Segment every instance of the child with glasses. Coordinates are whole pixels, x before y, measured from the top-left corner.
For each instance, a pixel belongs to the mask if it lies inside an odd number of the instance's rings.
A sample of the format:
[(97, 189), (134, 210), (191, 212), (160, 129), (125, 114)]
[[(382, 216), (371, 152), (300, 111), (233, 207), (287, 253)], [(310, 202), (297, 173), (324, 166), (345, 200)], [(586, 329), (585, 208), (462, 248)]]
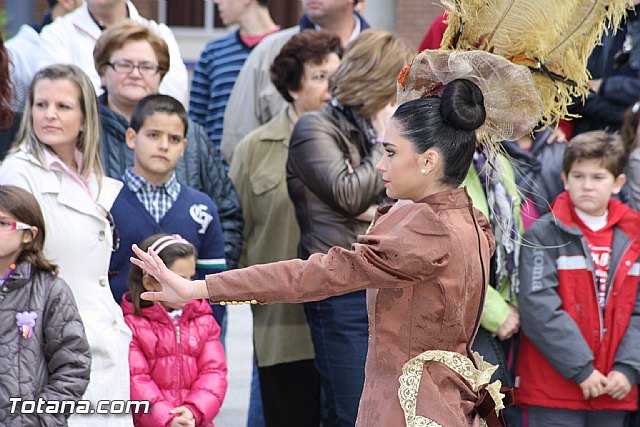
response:
[(0, 186), (0, 330), (2, 353), (0, 364), (0, 420), (11, 425), (65, 425), (69, 412), (29, 414), (21, 409), (21, 402), (15, 399), (52, 401), (57, 400), (77, 401), (82, 397), (89, 382), (91, 356), (80, 315), (70, 288), (57, 274), (57, 266), (48, 261), (43, 252), (45, 237), (45, 222), (37, 200), (26, 191), (14, 186)]
[[(133, 334), (129, 355), (131, 374), (131, 399), (150, 400), (150, 411), (145, 414), (134, 414), (135, 425), (143, 427), (167, 426), (174, 427), (213, 426), (212, 420), (221, 407), (227, 386), (227, 369), (224, 351), (219, 339), (220, 329), (211, 314), (211, 308), (206, 300), (195, 300), (184, 304), (156, 303), (140, 300), (141, 292), (160, 289), (160, 285), (153, 277), (134, 265), (128, 275), (130, 291), (125, 294), (121, 304), (127, 323)], [(195, 276), (197, 252), (193, 245), (178, 235), (157, 234), (144, 239), (139, 246), (143, 248), (153, 248), (170, 269), (185, 279)]]

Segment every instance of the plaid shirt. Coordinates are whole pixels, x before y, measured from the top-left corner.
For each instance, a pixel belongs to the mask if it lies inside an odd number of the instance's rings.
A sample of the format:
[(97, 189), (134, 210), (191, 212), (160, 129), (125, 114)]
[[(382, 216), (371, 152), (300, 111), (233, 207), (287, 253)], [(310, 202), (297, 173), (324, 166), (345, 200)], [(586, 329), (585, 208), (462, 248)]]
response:
[(164, 184), (155, 186), (142, 177), (133, 172), (132, 168), (128, 168), (123, 177), (124, 182), (155, 220), (158, 224), (172, 206), (178, 197), (181, 188), (180, 184), (177, 180), (175, 171), (171, 176)]

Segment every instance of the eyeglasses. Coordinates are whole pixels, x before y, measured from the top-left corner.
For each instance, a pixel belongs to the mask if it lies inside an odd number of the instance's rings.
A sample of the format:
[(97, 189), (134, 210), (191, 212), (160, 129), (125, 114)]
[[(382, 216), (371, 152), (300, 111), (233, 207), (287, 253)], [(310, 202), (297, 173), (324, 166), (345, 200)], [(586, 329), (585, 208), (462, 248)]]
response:
[(130, 61), (124, 60), (118, 60), (120, 61), (108, 62), (107, 65), (113, 68), (116, 72), (124, 74), (128, 74), (137, 68), (141, 75), (150, 76), (157, 74), (161, 69), (159, 65), (149, 62), (142, 62), (138, 64), (135, 64)]
[(24, 223), (5, 218), (0, 218), (0, 232), (6, 232), (18, 230), (29, 230), (32, 226)]

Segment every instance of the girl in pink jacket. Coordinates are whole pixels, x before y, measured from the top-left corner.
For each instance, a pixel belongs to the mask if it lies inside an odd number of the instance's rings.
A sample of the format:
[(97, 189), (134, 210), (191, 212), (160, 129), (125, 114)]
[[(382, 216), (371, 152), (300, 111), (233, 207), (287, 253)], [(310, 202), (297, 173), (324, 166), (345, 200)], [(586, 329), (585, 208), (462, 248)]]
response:
[[(227, 387), (227, 369), (224, 351), (219, 339), (220, 329), (213, 316), (209, 303), (205, 300), (194, 300), (185, 304), (151, 303), (140, 299), (140, 294), (145, 291), (160, 290), (160, 284), (151, 276), (136, 266), (132, 266), (129, 276), (130, 291), (124, 295), (121, 304), (127, 324), (133, 334), (129, 354), (132, 400), (147, 400), (151, 403), (148, 413), (133, 414), (135, 426), (173, 427), (213, 426), (213, 419), (220, 409)], [(172, 271), (188, 280), (196, 274), (196, 248), (178, 235), (157, 234), (146, 239), (139, 245), (145, 249), (152, 248)]]

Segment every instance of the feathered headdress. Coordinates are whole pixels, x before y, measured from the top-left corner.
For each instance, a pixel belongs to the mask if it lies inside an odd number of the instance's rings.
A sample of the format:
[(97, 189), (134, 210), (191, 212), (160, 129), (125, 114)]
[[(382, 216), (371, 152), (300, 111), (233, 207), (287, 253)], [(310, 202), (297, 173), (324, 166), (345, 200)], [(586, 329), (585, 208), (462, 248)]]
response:
[(438, 94), (439, 87), (457, 78), (467, 78), (479, 85), (484, 94), (487, 113), (487, 124), (479, 130), (481, 139), (494, 141), (520, 138), (538, 123), (548, 125), (568, 116), (567, 108), (575, 97), (585, 97), (588, 93), (589, 74), (586, 67), (589, 55), (608, 27), (615, 29), (627, 10), (633, 6), (632, 0), (441, 0), (448, 11), (448, 24), (440, 51), (422, 51), (400, 77), (398, 94), (401, 102), (431, 94)]

